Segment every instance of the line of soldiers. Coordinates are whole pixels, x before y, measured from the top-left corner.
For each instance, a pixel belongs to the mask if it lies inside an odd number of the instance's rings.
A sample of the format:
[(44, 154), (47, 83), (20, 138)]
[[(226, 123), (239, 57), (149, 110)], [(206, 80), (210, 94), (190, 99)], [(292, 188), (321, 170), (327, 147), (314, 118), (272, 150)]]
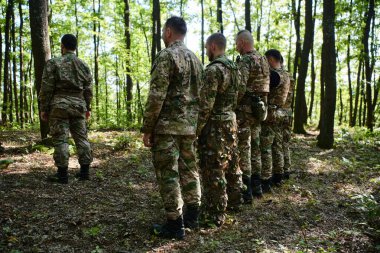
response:
[[(204, 70), (200, 61), (184, 44), (187, 28), (184, 19), (175, 16), (168, 19), (164, 25), (162, 37), (166, 48), (157, 54), (151, 72), (150, 89), (145, 110), (143, 126), (141, 130), (144, 134), (143, 140), (146, 147), (151, 147), (155, 172), (166, 213), (167, 223), (153, 225), (153, 233), (161, 237), (183, 239), (185, 235), (185, 228), (195, 229), (199, 227), (199, 218), (205, 226), (222, 226), (226, 218), (226, 209), (237, 211), (242, 203), (251, 204), (254, 197), (260, 198), (265, 193), (270, 193), (272, 185), (280, 186), (282, 181), (289, 178), (290, 159), (289, 152), (290, 129), (292, 120), (291, 103), (294, 83), (283, 67), (283, 58), (278, 50), (272, 49), (267, 51), (264, 56), (255, 50), (251, 32), (244, 30), (239, 32), (236, 37), (236, 48), (240, 55), (235, 63), (225, 56), (226, 38), (220, 33), (215, 33), (208, 37), (205, 46), (207, 55), (210, 61)], [(196, 155), (196, 146), (199, 154), (199, 170)]]
[[(199, 216), (204, 225), (222, 226), (226, 218), (226, 209), (237, 211), (242, 203), (251, 204), (254, 197), (262, 197), (263, 193), (270, 193), (272, 185), (280, 186), (283, 180), (289, 178), (290, 159), (289, 150), (290, 129), (292, 120), (291, 103), (294, 83), (282, 66), (283, 59), (279, 51), (274, 49), (268, 50), (263, 57), (254, 48), (251, 32), (244, 30), (239, 32), (236, 37), (236, 48), (240, 55), (235, 63), (225, 56), (226, 38), (218, 32), (208, 37), (205, 48), (210, 62), (204, 70), (200, 61), (183, 43), (188, 28), (182, 18), (174, 16), (168, 19), (164, 25), (162, 37), (166, 48), (157, 54), (151, 72), (150, 90), (147, 101), (142, 129), (144, 145), (151, 148), (156, 176), (166, 212), (167, 221), (164, 225), (154, 224), (153, 229), (154, 234), (164, 237), (182, 239), (185, 235), (185, 227), (195, 229), (199, 227)], [(68, 137), (70, 132), (76, 145), (81, 170), (75, 175), (81, 180), (88, 180), (92, 154), (87, 134), (86, 121), (91, 115), (92, 85), (92, 77), (89, 67), (75, 55), (77, 40), (73, 34), (66, 34), (61, 39), (62, 56), (49, 60), (45, 65), (39, 99), (42, 120), (49, 121), (50, 131), (55, 149), (53, 158), (58, 169), (56, 174), (48, 178), (49, 181), (67, 184), (69, 155)], [(199, 169), (196, 153), (198, 147)]]

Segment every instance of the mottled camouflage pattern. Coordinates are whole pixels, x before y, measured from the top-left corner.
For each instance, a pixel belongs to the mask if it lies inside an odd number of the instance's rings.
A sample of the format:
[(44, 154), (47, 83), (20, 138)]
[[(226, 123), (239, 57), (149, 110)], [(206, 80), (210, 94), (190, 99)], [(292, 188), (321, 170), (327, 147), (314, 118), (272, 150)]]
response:
[(88, 140), (85, 116), (85, 112), (90, 110), (90, 106), (92, 97), (92, 78), (89, 67), (73, 53), (69, 52), (60, 57), (49, 60), (46, 65), (43, 74), (42, 84), (39, 96), (41, 111), (49, 112), (49, 119), (50, 133), (52, 137), (55, 149), (54, 154), (55, 165), (59, 167), (68, 167), (69, 153), (68, 137), (70, 132), (75, 142), (80, 165), (89, 165), (92, 161), (92, 157), (90, 144)]
[(82, 108), (83, 111), (90, 110), (90, 108), (92, 97), (92, 76), (89, 67), (73, 53), (69, 52), (60, 57), (54, 58), (47, 62), (44, 70), (41, 88), (39, 95), (39, 100), (42, 112), (49, 112), (52, 107), (59, 108), (65, 107), (67, 105), (74, 105)]
[(142, 130), (143, 133), (169, 134), (182, 135), (195, 135), (197, 126), (199, 91), (201, 87), (203, 67), (201, 63), (194, 53), (187, 49), (182, 41), (176, 41), (167, 48), (159, 52), (154, 62), (151, 73), (150, 89), (146, 105)]
[(159, 185), (160, 192), (166, 212), (167, 218), (171, 220), (176, 220), (182, 213), (182, 208), (184, 203), (187, 205), (195, 205), (199, 206), (201, 201), (201, 192), (199, 175), (195, 155), (195, 136), (165, 135), (157, 134), (154, 138), (154, 144), (152, 148), (153, 162), (155, 169), (157, 181)]
[(203, 186), (203, 190), (206, 218), (219, 223), (224, 223), (224, 215), (227, 205), (234, 207), (238, 206), (241, 202), (241, 181), (242, 174), (238, 165), (237, 134), (237, 126), (235, 112), (238, 100), (244, 94), (245, 86), (241, 83), (238, 68), (232, 61), (228, 60), (224, 55), (216, 59), (206, 67), (204, 81), (204, 85), (201, 91), (201, 98), (199, 120), (199, 131), (202, 130), (199, 140), (199, 149)]
[(83, 110), (69, 104), (65, 109), (61, 104), (59, 108), (53, 106), (50, 112), (49, 116), (50, 134), (52, 137), (54, 147), (55, 147), (53, 156), (57, 167), (67, 167), (69, 160), (69, 146), (68, 142), (69, 132), (73, 138), (76, 146), (79, 164), (84, 165), (89, 165), (92, 161), (92, 153), (90, 144), (88, 140), (85, 116)]
[(254, 94), (258, 96), (266, 94), (269, 92), (269, 65), (266, 58), (260, 55), (256, 50), (243, 55), (238, 58), (237, 61), (242, 78), (243, 83), (245, 83), (247, 92), (240, 103), (239, 103), (237, 111), (239, 148), (240, 156), (240, 167), (245, 176), (249, 177), (253, 174), (261, 174), (261, 159), (260, 142), (261, 122), (253, 117), (251, 108), (251, 100), (247, 94)]
[(292, 123), (293, 119), (291, 106), (293, 98), (295, 83), (294, 79), (290, 76), (290, 86), (287, 98), (284, 107), (286, 111), (287, 109), (288, 115), (287, 119), (284, 123), (283, 128), (283, 144), (284, 164), (284, 172), (289, 172), (289, 171), (291, 167), (290, 146)]
[(231, 207), (237, 207), (241, 202), (242, 174), (238, 166), (237, 133), (237, 126), (235, 118), (234, 120), (209, 120), (199, 137), (199, 154), (201, 171), (202, 175), (204, 203), (206, 219), (215, 222), (220, 225), (224, 222), (227, 205)]
[[(268, 105), (269, 103), (268, 115), (266, 121), (275, 124), (282, 124), (287, 118), (287, 114), (286, 110), (282, 109), (285, 104), (289, 92), (290, 84), (289, 74), (282, 68), (278, 69), (271, 69), (271, 71), (275, 71), (279, 74), (280, 78), (280, 83), (277, 87), (273, 88), (272, 87), (268, 96)], [(277, 108), (271, 108), (270, 104), (276, 107)]]

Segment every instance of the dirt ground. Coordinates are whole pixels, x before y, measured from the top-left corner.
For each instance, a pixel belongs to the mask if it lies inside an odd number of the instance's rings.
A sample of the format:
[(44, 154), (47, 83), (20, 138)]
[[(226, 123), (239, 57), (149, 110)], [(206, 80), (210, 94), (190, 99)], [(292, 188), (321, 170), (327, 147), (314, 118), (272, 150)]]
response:
[(375, 242), (366, 218), (369, 206), (373, 202), (371, 197), (375, 188), (380, 185), (380, 141), (358, 141), (345, 136), (339, 139), (334, 150), (322, 150), (316, 147), (316, 136), (293, 136), (292, 145), (293, 173), (290, 180), (280, 188), (274, 188), (274, 193), (243, 207), (240, 213), (229, 213), (227, 224), (221, 228), (188, 232), (185, 241), (165, 240), (149, 235), (152, 223), (164, 221), (164, 212), (156, 183), (149, 150), (143, 147), (139, 133), (115, 131), (91, 131), (90, 136), (95, 158), (90, 181), (82, 182), (73, 178), (79, 167), (73, 146), (69, 165), (70, 181), (68, 185), (53, 184), (46, 181), (47, 176), (55, 172), (51, 149), (38, 144), (38, 133), (26, 131), (1, 131), (0, 141), (5, 149), (0, 155), (0, 159), (10, 159), (14, 161), (8, 168), (0, 170), (0, 252), (224, 252), (380, 252), (380, 242)]

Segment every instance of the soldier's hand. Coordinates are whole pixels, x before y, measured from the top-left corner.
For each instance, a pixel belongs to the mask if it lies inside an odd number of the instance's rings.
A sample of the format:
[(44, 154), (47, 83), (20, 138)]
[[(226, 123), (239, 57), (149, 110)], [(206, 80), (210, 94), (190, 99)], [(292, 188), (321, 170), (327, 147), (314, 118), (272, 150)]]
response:
[(151, 133), (144, 133), (143, 140), (145, 148), (146, 147), (151, 147), (153, 146), (152, 135)]
[(48, 122), (48, 113), (46, 112), (41, 112), (40, 115), (41, 120), (46, 122), (47, 120)]
[(89, 120), (91, 116), (91, 111), (86, 111), (86, 116), (85, 114), (86, 120)]

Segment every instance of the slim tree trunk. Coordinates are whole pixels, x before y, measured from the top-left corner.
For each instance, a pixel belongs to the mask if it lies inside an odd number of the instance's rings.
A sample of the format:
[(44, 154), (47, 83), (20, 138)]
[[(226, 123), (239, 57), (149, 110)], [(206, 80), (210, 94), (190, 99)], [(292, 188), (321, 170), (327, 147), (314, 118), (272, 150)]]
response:
[[(261, 34), (262, 17), (263, 7), (263, 0), (260, 0), (260, 8), (258, 8), (257, 9), (257, 13), (259, 9), (260, 9), (260, 12), (257, 25), (257, 34), (256, 32), (257, 36), (257, 42), (260, 42)], [(258, 48), (258, 45), (255, 47)]]
[(366, 19), (366, 23), (364, 31), (363, 39), (362, 40), (364, 47), (364, 58), (365, 66), (366, 88), (366, 110), (367, 108), (366, 117), (366, 124), (367, 128), (371, 131), (373, 131), (373, 118), (372, 93), (371, 82), (373, 69), (370, 62), (369, 41), (369, 37), (371, 28), (371, 24), (372, 20), (375, 16), (374, 5), (374, 0), (368, 0), (369, 4), (368, 6), (368, 10), (365, 15)]
[(160, 11), (160, 1), (158, 0), (153, 0), (153, 5), (152, 20), (153, 24), (152, 29), (152, 50), (151, 54), (152, 58), (151, 62), (153, 63), (156, 56), (156, 53), (160, 51), (161, 49), (161, 30)]
[[(77, 0), (75, 0), (74, 6), (75, 22), (76, 36), (78, 43), (79, 41), (79, 32), (78, 25), (79, 27), (78, 22), (78, 17), (77, 4)], [(79, 56), (78, 46), (76, 48), (76, 55)], [(79, 45), (80, 43), (77, 44)]]
[(309, 111), (308, 115), (311, 121), (312, 115), (314, 102), (315, 92), (315, 82), (316, 78), (314, 53), (314, 46), (312, 46), (311, 51), (311, 82), (310, 99)]
[(15, 21), (14, 8), (12, 11), (12, 26), (11, 30), (12, 38), (12, 48), (13, 56), (12, 54), (13, 80), (13, 87), (14, 105), (16, 117), (16, 122), (18, 123), (20, 122), (19, 111), (19, 107), (17, 89), (17, 73), (16, 54), (16, 45), (15, 26)]
[(294, 25), (296, 34), (296, 48), (294, 62), (293, 75), (293, 79), (296, 80), (299, 63), (301, 54), (301, 45), (300, 30), (300, 26), (301, 6), (301, 0), (298, 0), (298, 8), (296, 5), (296, 0), (292, 0), (292, 9), (294, 21)]
[(339, 125), (342, 125), (343, 115), (343, 110), (344, 108), (342, 94), (342, 90), (343, 89), (339, 88), (339, 98), (340, 104), (339, 121)]
[(8, 4), (6, 9), (5, 28), (5, 41), (4, 62), (4, 69), (3, 90), (3, 102), (2, 119), (2, 123), (4, 124), (6, 123), (8, 118), (7, 115), (9, 112), (9, 95), (10, 97), (9, 90), (10, 83), (9, 80), (9, 73), (10, 51), (10, 25), (12, 12), (14, 3), (13, 0), (8, 0)]
[(251, 4), (250, 0), (245, 0), (245, 29), (251, 32), (252, 31), (251, 24)]
[[(32, 48), (34, 63), (35, 87), (38, 95), (41, 87), (43, 70), (47, 60), (50, 59), (51, 53), (50, 53), (48, 29), (48, 21), (47, 10), (48, 4), (46, 0), (29, 0), (30, 25), (31, 29)], [(40, 121), (40, 128), (42, 140), (46, 138), (49, 130), (47, 122)]]
[(355, 102), (353, 114), (353, 126), (357, 125), (356, 124), (358, 112), (358, 107), (360, 95), (361, 79), (362, 60), (360, 56), (359, 55), (359, 64), (358, 68), (357, 81), (355, 95)]
[(204, 32), (205, 34), (204, 27), (204, 0), (201, 0), (201, 43), (202, 59), (202, 64), (204, 64), (205, 54), (205, 50), (204, 46), (205, 48), (204, 41)]
[(334, 119), (336, 103), (336, 62), (335, 39), (335, 0), (323, 0), (323, 24), (322, 22), (323, 29), (323, 44), (324, 52), (322, 60), (322, 64), (324, 67), (324, 80), (326, 91), (323, 105), (324, 107), (322, 112), (320, 133), (318, 136), (318, 145), (320, 148), (324, 148), (328, 149), (333, 147), (334, 141)]
[(127, 107), (126, 109), (128, 114), (127, 118), (132, 124), (132, 110), (131, 105), (133, 97), (132, 91), (133, 87), (130, 65), (131, 65), (130, 58), (131, 60), (131, 43), (130, 22), (130, 13), (129, 0), (124, 0), (125, 7), (124, 12), (125, 37), (127, 54), (126, 64), (127, 84), (126, 82), (127, 90), (127, 98), (126, 96), (127, 103)]
[(20, 22), (19, 33), (19, 66), (20, 64), (19, 71), (19, 79), (20, 79), (19, 83), (19, 87), (20, 95), (19, 93), (20, 109), (20, 120), (21, 126), (23, 129), (24, 125), (24, 98), (24, 94), (26, 91), (24, 80), (23, 65), (23, 22), (24, 22), (23, 18), (22, 5), (22, 1), (19, 1), (19, 18)]
[[(100, 26), (99, 22), (95, 19), (93, 21), (93, 33), (94, 53), (94, 73), (95, 93), (96, 116), (96, 120), (98, 123), (100, 118), (99, 103), (99, 57), (98, 38), (99, 34), (97, 34), (98, 30), (97, 26), (99, 25)], [(94, 17), (100, 18), (99, 17), (99, 8), (97, 12), (96, 9), (95, 0), (93, 0), (93, 11)], [(98, 0), (99, 2), (100, 4), (100, 0)]]
[(306, 133), (304, 125), (307, 121), (307, 108), (305, 94), (305, 87), (308, 68), (308, 64), (309, 54), (313, 44), (314, 33), (312, 0), (306, 0), (305, 7), (305, 32), (304, 39), (303, 48), (301, 56), (301, 62), (299, 70), (299, 74), (297, 82), (296, 95), (295, 107), (294, 118), (294, 133)]
[(219, 25), (219, 32), (222, 33), (223, 33), (223, 19), (222, 15), (223, 17), (222, 4), (222, 0), (217, 0), (217, 21)]

